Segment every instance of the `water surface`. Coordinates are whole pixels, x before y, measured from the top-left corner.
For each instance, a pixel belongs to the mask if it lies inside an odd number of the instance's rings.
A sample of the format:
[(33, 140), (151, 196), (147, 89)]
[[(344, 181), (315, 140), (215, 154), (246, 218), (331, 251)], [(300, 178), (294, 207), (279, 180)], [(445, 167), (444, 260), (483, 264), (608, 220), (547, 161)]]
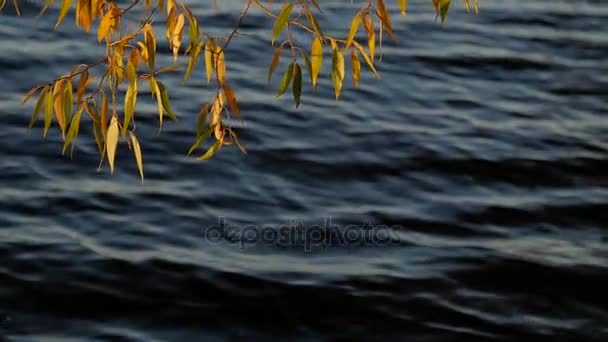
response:
[[(540, 339), (572, 341), (608, 340), (608, 147), (608, 34), (608, 4), (604, 1), (482, 1), (480, 16), (467, 16), (458, 1), (443, 30), (435, 23), (429, 1), (411, 1), (407, 18), (393, 18), (399, 42), (386, 42), (379, 82), (366, 72), (359, 89), (346, 85), (342, 101), (335, 103), (330, 80), (324, 77), (315, 95), (307, 85), (301, 109), (295, 109), (290, 98), (274, 99), (278, 76), (267, 87), (266, 72), (272, 51), (268, 42), (272, 23), (254, 9), (227, 54), (229, 80), (238, 95), (245, 121), (236, 124), (248, 154), (226, 147), (211, 161), (199, 162), (184, 155), (194, 140), (193, 124), (200, 104), (212, 96), (200, 68), (184, 87), (178, 75), (162, 78), (173, 90), (172, 101), (181, 121), (167, 124), (158, 135), (155, 105), (142, 97), (138, 103), (138, 135), (143, 146), (147, 181), (141, 186), (133, 158), (124, 146), (119, 151), (116, 175), (97, 168), (99, 154), (83, 128), (73, 159), (61, 156), (61, 140), (55, 129), (43, 142), (40, 122), (31, 132), (26, 129), (32, 106), (19, 107), (19, 99), (30, 87), (69, 72), (73, 65), (97, 60), (104, 53), (93, 37), (76, 30), (71, 14), (57, 32), (51, 32), (58, 9), (36, 19), (39, 4), (29, 1), (20, 19), (9, 12), (0, 17), (0, 333), (7, 341), (146, 341), (256, 339), (334, 340), (370, 339), (423, 341)], [(221, 220), (234, 232), (280, 231), (294, 225), (314, 232), (331, 220), (332, 233), (372, 225), (383, 243), (363, 243), (359, 240), (340, 241), (325, 233), (308, 241), (247, 243), (236, 234), (217, 239), (208, 234)], [(223, 1), (218, 9), (203, 1), (191, 5), (202, 25), (221, 35), (231, 31), (243, 1)], [(349, 1), (327, 1), (321, 25), (328, 31), (347, 28), (354, 5)], [(166, 65), (172, 58), (164, 44), (158, 59)]]

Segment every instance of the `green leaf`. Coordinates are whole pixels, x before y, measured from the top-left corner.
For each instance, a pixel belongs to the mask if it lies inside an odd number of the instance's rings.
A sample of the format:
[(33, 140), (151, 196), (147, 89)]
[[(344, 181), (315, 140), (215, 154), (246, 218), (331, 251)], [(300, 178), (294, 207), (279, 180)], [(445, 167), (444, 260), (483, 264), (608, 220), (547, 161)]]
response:
[(303, 58), (304, 59), (308, 74), (309, 74), (311, 82), (312, 84), (312, 62), (310, 58), (307, 53), (306, 54), (304, 50), (301, 50), (301, 54)]
[(169, 98), (168, 92), (165, 86), (162, 82), (158, 81), (157, 80), (157, 84), (160, 90), (161, 94), (162, 105), (164, 109), (169, 116), (173, 121), (177, 121), (177, 117), (176, 116), (172, 110)]
[(45, 103), (44, 124), (44, 131), (43, 135), (45, 138), (47, 134), (52, 122), (53, 106), (54, 102), (52, 93), (49, 88), (49, 90), (46, 95), (45, 98)]
[(221, 140), (216, 140), (214, 144), (201, 156), (198, 158), (196, 159), (201, 160), (206, 160), (212, 157), (221, 147), (223, 143), (223, 141)]
[[(84, 106), (82, 106), (73, 117), (70, 123), (70, 126), (67, 133), (62, 152), (62, 155), (64, 155), (67, 148), (72, 141), (73, 140), (75, 140), (78, 134), (82, 113), (84, 109)], [(73, 145), (74, 147), (75, 145), (75, 141)]]
[(273, 30), (272, 45), (273, 45), (285, 26), (294, 7), (294, 4), (287, 4), (287, 5), (283, 7), (275, 23)]
[(195, 45), (193, 49), (191, 50), (190, 55), (189, 63), (185, 74), (183, 82), (185, 83), (190, 77), (191, 74), (198, 60), (199, 55), (203, 47), (203, 43), (199, 41), (199, 43)]
[(124, 121), (122, 129), (122, 135), (125, 136), (134, 114), (137, 98), (137, 82), (135, 81), (130, 83), (127, 89), (125, 97), (124, 114)]
[(209, 102), (205, 102), (201, 108), (198, 114), (197, 118), (196, 133), (199, 137), (202, 133), (207, 120), (207, 118), (210, 108), (210, 104)]
[(439, 0), (439, 10), (441, 18), (441, 24), (442, 26), (445, 25), (445, 24), (451, 1), (449, 0)]
[(46, 96), (48, 96), (48, 92), (50, 88), (49, 86), (45, 86), (41, 92), (39, 96), (39, 98), (35, 106), (34, 112), (28, 126), (31, 129), (34, 125), (38, 119), (40, 113), (43, 105), (46, 103)]
[(96, 143), (97, 146), (100, 153), (102, 153), (104, 145), (103, 140), (103, 133), (100, 124), (97, 122), (95, 122), (94, 125), (94, 135)]
[(300, 67), (296, 62), (294, 69), (293, 83), (292, 87), (293, 95), (296, 106), (296, 108), (298, 108), (300, 104), (302, 88), (302, 72)]
[(211, 127), (208, 127), (206, 131), (199, 135), (196, 141), (191, 147), (187, 155), (190, 156), (203, 142), (213, 134), (214, 130), (214, 128), (210, 126)]
[(73, 111), (73, 89), (71, 80), (66, 81), (66, 87), (63, 94), (64, 98), (63, 101), (65, 122), (67, 122), (71, 119), (71, 115)]
[(291, 83), (291, 82), (293, 75), (294, 63), (290, 63), (288, 67), (282, 78), (282, 79), (277, 95), (277, 97), (279, 97), (285, 93)]

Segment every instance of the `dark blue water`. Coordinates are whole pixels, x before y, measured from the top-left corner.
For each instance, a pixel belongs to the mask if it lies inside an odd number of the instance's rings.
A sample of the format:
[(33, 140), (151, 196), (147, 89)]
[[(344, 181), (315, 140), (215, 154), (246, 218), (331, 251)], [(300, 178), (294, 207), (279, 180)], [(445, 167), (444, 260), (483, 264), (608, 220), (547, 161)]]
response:
[[(89, 131), (83, 128), (73, 159), (61, 156), (61, 141), (56, 129), (43, 142), (40, 122), (31, 132), (26, 129), (32, 107), (19, 107), (20, 97), (31, 87), (69, 72), (73, 65), (97, 60), (104, 53), (93, 37), (76, 30), (71, 15), (58, 32), (51, 32), (58, 10), (36, 19), (39, 3), (29, 1), (20, 19), (7, 11), (0, 19), (0, 341), (188, 341), (238, 339), (342, 340), (365, 339), (410, 341), (547, 339), (553, 341), (608, 341), (608, 3), (604, 1), (528, 0), (482, 1), (479, 17), (466, 16), (458, 0), (443, 31), (434, 22), (430, 1), (410, 1), (410, 15), (393, 19), (400, 41), (386, 43), (379, 82), (366, 73), (358, 90), (346, 85), (342, 101), (336, 104), (326, 72), (316, 95), (306, 85), (302, 108), (295, 109), (290, 98), (274, 99), (278, 76), (268, 88), (265, 75), (272, 51), (268, 43), (272, 23), (254, 9), (228, 53), (228, 78), (239, 97), (245, 121), (236, 124), (248, 154), (226, 147), (211, 161), (199, 162), (184, 155), (194, 140), (193, 126), (200, 103), (212, 96), (200, 68), (185, 87), (179, 74), (162, 78), (173, 90), (173, 106), (181, 121), (167, 124), (158, 135), (155, 105), (143, 96), (138, 102), (138, 134), (143, 146), (146, 180), (141, 186), (132, 156), (125, 146), (119, 150), (116, 175), (97, 169), (98, 155)], [(204, 1), (191, 4), (203, 27), (225, 35), (234, 24), (243, 1), (221, 1), (218, 9)], [(326, 1), (323, 28), (346, 30), (354, 6), (348, 1)], [(292, 238), (303, 231), (315, 233), (289, 241), (259, 235), (286, 232)], [(172, 60), (164, 44), (159, 60), (167, 66)], [(226, 225), (223, 236), (213, 235), (220, 220)]]

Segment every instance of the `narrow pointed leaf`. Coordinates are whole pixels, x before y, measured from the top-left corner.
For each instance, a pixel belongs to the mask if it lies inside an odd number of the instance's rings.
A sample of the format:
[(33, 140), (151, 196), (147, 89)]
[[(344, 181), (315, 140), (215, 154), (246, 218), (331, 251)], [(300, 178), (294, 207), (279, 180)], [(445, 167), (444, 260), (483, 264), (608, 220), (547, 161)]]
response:
[(192, 145), (187, 154), (189, 156), (207, 139), (213, 134), (214, 130), (214, 128), (210, 126), (205, 132), (201, 132), (201, 134), (199, 134), (197, 139), (195, 143)]
[(227, 85), (229, 84), (224, 84), (223, 87), (225, 96), (231, 111), (239, 118), (240, 118), (240, 109), (238, 108), (236, 95), (235, 94), (233, 90)]
[(351, 25), (349, 33), (345, 47), (345, 49), (348, 49), (351, 45), (355, 37), (359, 27), (361, 20), (361, 14), (362, 13), (358, 12), (353, 19), (351, 23)]
[(302, 88), (302, 72), (300, 66), (296, 63), (294, 68), (294, 72), (292, 90), (296, 108), (298, 108), (300, 104)]
[(323, 51), (322, 44), (319, 38), (315, 37), (312, 44), (311, 51), (311, 56), (312, 68), (311, 79), (313, 88), (316, 88), (317, 80), (322, 66), (323, 56)]
[(143, 183), (144, 179), (143, 161), (142, 157), (142, 153), (140, 145), (136, 137), (133, 133), (134, 132), (130, 132), (130, 135), (132, 147), (136, 161), (137, 166), (139, 171), (142, 183)]
[(451, 1), (449, 0), (439, 0), (439, 10), (441, 18), (441, 24), (442, 26), (445, 25), (445, 24)]
[(404, 16), (406, 15), (407, 4), (407, 0), (398, 0), (399, 8), (400, 6), (401, 15)]
[(287, 5), (283, 7), (278, 17), (273, 28), (272, 45), (273, 45), (285, 26), (293, 9), (294, 5), (295, 4), (287, 4)]
[(137, 81), (131, 81), (127, 89), (125, 97), (124, 112), (124, 122), (122, 128), (122, 135), (125, 136), (133, 117), (136, 105), (137, 97)]
[(221, 140), (216, 140), (214, 144), (201, 156), (196, 159), (201, 160), (206, 160), (212, 157), (221, 147), (223, 143), (223, 141)]
[(71, 6), (72, 2), (72, 0), (63, 0), (61, 7), (60, 12), (57, 23), (56, 22), (55, 29), (57, 29), (57, 28), (63, 20), (65, 16), (68, 12)]
[(206, 74), (207, 84), (209, 84), (212, 78), (214, 67), (214, 61), (215, 43), (213, 39), (211, 39), (206, 43), (205, 48), (205, 54), (204, 52), (205, 62)]
[(107, 132), (109, 113), (109, 105), (107, 95), (106, 97), (105, 92), (102, 96), (102, 105), (100, 119), (100, 124), (103, 138), (105, 139)]
[(69, 129), (65, 139), (62, 151), (62, 155), (64, 155), (67, 148), (72, 141), (75, 140), (78, 134), (82, 113), (84, 109), (83, 105), (76, 113), (71, 120)]
[(112, 175), (114, 172), (114, 162), (116, 153), (116, 149), (118, 144), (119, 134), (118, 120), (116, 116), (113, 116), (110, 124), (107, 130), (106, 139), (106, 150), (108, 161)]
[(50, 88), (49, 86), (45, 86), (41, 92), (39, 96), (39, 98), (35, 106), (35, 108), (31, 119), (29, 123), (28, 128), (32, 128), (38, 119), (40, 113), (42, 109), (44, 104), (47, 102), (46, 97), (48, 96), (48, 92)]
[(161, 82), (157, 80), (157, 84), (159, 91), (160, 89), (162, 105), (164, 109), (168, 115), (173, 121), (177, 121), (177, 118), (175, 114), (172, 110), (172, 109), (167, 89), (165, 85)]
[(359, 58), (357, 51), (353, 49), (352, 51), (351, 49), (351, 58), (352, 74), (354, 83), (356, 87), (358, 87), (360, 79), (361, 64)]
[(301, 50), (301, 54), (303, 58), (304, 59), (308, 74), (309, 74), (311, 82), (312, 84), (312, 62), (310, 58), (307, 53), (306, 54), (304, 50)]
[(288, 67), (283, 76), (282, 79), (277, 95), (277, 97), (279, 97), (285, 93), (291, 83), (291, 82), (293, 75), (294, 63), (291, 63)]
[(332, 64), (332, 78), (334, 83), (335, 93), (336, 100), (339, 99), (343, 83), (345, 71), (344, 57), (341, 50), (337, 47), (333, 49)]
[(354, 43), (354, 44), (357, 49), (360, 53), (368, 66), (372, 71), (377, 78), (379, 78), (379, 75), (372, 61), (365, 51), (364, 49), (359, 43), (355, 42)]
[(283, 49), (282, 46), (278, 46), (280, 47), (276, 48), (274, 53), (273, 54), (270, 67), (269, 66), (268, 79), (268, 83), (270, 83), (271, 78), (273, 74), (277, 67), (281, 57)]
[(49, 87), (49, 90), (46, 95), (45, 98), (45, 103), (44, 124), (44, 131), (43, 135), (45, 138), (47, 134), (52, 122), (53, 106), (53, 98), (52, 91)]

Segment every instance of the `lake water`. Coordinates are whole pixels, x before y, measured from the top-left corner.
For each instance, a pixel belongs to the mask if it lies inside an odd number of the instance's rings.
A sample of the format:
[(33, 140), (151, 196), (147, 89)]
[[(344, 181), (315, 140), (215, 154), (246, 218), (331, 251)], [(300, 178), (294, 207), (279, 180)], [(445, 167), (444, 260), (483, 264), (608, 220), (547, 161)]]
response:
[[(608, 1), (528, 0), (480, 1), (480, 16), (467, 16), (460, 1), (454, 3), (445, 30), (434, 22), (430, 0), (410, 1), (409, 16), (392, 18), (399, 42), (386, 41), (379, 82), (366, 72), (358, 90), (348, 81), (341, 101), (336, 103), (326, 68), (316, 94), (306, 84), (301, 108), (296, 110), (289, 96), (275, 100), (280, 74), (267, 86), (266, 73), (272, 52), (269, 41), (272, 23), (254, 8), (227, 54), (228, 78), (239, 98), (244, 121), (236, 124), (247, 155), (229, 146), (207, 163), (184, 156), (194, 140), (194, 124), (199, 105), (213, 95), (199, 67), (188, 84), (181, 86), (181, 74), (164, 76), (179, 123), (166, 123), (158, 135), (155, 104), (143, 95), (138, 102), (138, 135), (143, 147), (146, 181), (141, 186), (133, 157), (124, 145), (119, 149), (116, 174), (110, 177), (107, 167), (97, 170), (99, 158), (88, 128), (83, 128), (73, 159), (61, 156), (61, 141), (55, 128), (43, 142), (40, 122), (31, 132), (26, 129), (33, 106), (19, 107), (20, 97), (31, 87), (69, 72), (73, 65), (97, 60), (104, 53), (93, 37), (75, 29), (72, 13), (57, 32), (52, 32), (58, 8), (37, 19), (41, 1), (28, 1), (20, 19), (7, 9), (0, 20), (0, 341), (91, 341), (256, 340), (386, 340), (411, 341), (539, 339), (573, 341), (608, 341)], [(225, 1), (214, 8), (211, 1), (190, 2), (203, 27), (224, 35), (232, 29), (244, 1)], [(355, 5), (346, 1), (324, 1), (323, 27), (329, 32), (346, 32)], [(158, 60), (166, 66), (172, 61), (164, 40)]]

